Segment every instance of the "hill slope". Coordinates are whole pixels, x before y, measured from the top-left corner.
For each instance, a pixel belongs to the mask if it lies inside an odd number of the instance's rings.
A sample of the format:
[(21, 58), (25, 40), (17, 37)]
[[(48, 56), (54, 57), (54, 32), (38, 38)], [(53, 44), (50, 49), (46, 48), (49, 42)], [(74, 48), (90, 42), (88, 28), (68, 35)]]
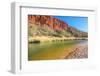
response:
[(69, 25), (63, 21), (59, 19), (55, 18), (51, 16), (46, 16), (42, 15), (44, 16), (40, 15), (28, 15), (28, 20), (29, 30), (28, 34), (29, 32), (29, 36), (49, 36), (60, 37), (64, 37), (62, 36), (67, 37), (86, 37), (89, 35), (85, 32), (83, 32)]

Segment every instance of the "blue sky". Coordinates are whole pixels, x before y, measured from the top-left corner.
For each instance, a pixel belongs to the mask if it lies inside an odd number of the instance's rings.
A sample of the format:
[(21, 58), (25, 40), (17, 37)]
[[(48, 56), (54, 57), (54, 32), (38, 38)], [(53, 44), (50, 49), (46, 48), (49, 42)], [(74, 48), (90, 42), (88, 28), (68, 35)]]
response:
[(69, 23), (67, 24), (78, 29), (85, 32), (88, 32), (88, 17), (84, 17), (76, 16), (52, 16), (54, 17), (64, 21), (64, 22)]

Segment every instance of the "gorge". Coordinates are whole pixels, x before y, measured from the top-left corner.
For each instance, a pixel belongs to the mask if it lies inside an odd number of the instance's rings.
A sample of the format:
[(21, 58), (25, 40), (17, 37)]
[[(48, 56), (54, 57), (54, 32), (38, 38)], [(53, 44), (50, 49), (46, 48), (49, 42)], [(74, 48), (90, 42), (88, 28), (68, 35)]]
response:
[[(75, 58), (77, 59), (88, 58), (88, 33), (86, 32), (81, 31), (81, 30), (74, 27), (70, 25), (66, 22), (60, 19), (55, 17), (55, 16), (39, 15), (28, 15), (28, 59), (29, 61), (36, 60), (47, 60), (64, 59), (75, 59)], [(86, 26), (85, 24), (84, 26)]]
[[(48, 41), (52, 41), (59, 40), (57, 41), (62, 40), (67, 40), (71, 39), (69, 40), (80, 39), (87, 39), (88, 36), (87, 32), (84, 32), (80, 30), (75, 28), (76, 27), (73, 27), (67, 23), (62, 20), (59, 19), (52, 16), (42, 15), (28, 15), (28, 28), (29, 42), (37, 42), (41, 41), (41, 42)], [(42, 37), (42, 40), (41, 39)]]

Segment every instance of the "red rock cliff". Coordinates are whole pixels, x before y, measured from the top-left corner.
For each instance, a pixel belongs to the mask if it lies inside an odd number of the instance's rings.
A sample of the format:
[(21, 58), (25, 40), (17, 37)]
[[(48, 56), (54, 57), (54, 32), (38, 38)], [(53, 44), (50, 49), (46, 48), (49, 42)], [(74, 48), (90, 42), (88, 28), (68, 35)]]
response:
[(59, 30), (63, 29), (64, 30), (68, 30), (68, 24), (61, 20), (53, 17), (51, 16), (37, 15), (28, 15), (28, 22), (30, 27), (32, 26), (29, 24), (34, 24), (38, 25), (42, 27), (48, 26), (50, 28), (54, 30)]

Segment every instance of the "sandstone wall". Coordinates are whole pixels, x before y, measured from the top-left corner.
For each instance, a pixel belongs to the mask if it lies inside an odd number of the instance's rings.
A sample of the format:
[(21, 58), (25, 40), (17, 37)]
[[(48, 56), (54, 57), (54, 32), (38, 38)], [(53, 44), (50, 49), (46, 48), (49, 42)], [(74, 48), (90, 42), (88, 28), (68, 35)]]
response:
[(68, 30), (68, 24), (61, 20), (53, 17), (51, 16), (37, 15), (28, 15), (28, 23), (30, 27), (33, 26), (29, 24), (35, 24), (43, 27), (47, 26), (51, 28), (51, 29), (58, 30), (62, 30), (60, 29), (67, 30)]

